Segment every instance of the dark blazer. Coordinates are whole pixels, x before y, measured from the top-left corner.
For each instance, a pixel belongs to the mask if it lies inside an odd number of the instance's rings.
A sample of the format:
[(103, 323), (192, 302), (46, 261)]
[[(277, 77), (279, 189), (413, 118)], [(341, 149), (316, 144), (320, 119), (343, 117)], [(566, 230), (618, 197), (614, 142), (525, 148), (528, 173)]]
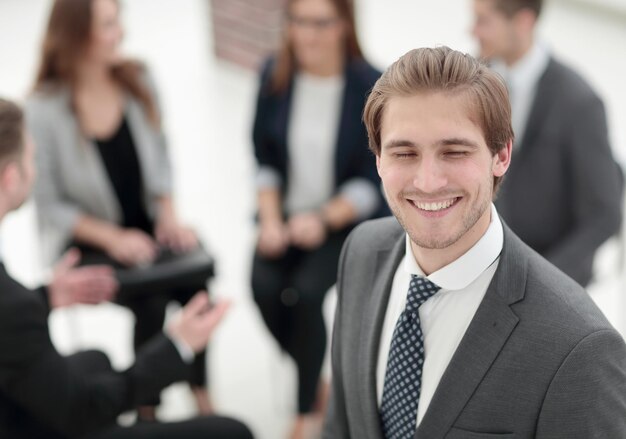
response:
[(4, 266), (0, 263), (0, 438), (15, 439), (41, 439), (73, 438), (114, 425), (118, 415), (150, 399), (171, 383), (185, 379), (188, 369), (171, 341), (163, 335), (156, 336), (138, 352), (134, 365), (126, 371), (114, 372), (110, 369), (96, 373), (85, 373), (56, 351), (50, 339), (47, 321), (49, 311), (43, 290), (31, 291), (13, 280), (7, 273)]
[[(626, 346), (621, 336), (611, 326), (583, 289), (527, 246), (504, 225), (504, 243), (498, 267), (483, 300), (442, 377), (435, 394), (417, 430), (416, 439), (514, 439), (581, 439), (626, 437)], [(363, 223), (355, 229), (345, 243), (339, 267), (338, 298), (332, 346), (332, 393), (324, 434), (324, 439), (382, 439), (376, 396), (376, 372), (381, 332), (394, 274), (405, 252), (405, 232), (393, 217)]]
[[(374, 155), (368, 148), (367, 131), (361, 119), (367, 95), (381, 74), (364, 60), (355, 60), (348, 63), (345, 68), (345, 85), (335, 153), (335, 189), (351, 178), (360, 177), (369, 180), (379, 189), (380, 180), (377, 174)], [(259, 165), (273, 168), (282, 178), (282, 191), (288, 187), (288, 166), (289, 160), (287, 138), (293, 86), (293, 78), (285, 92), (277, 94), (271, 90), (270, 78), (274, 63), (274, 59), (269, 59), (262, 68), (253, 131), (254, 152)], [(386, 206), (380, 192), (381, 206)]]
[(608, 139), (605, 111), (602, 101), (579, 75), (552, 58), (545, 72), (540, 79), (520, 148), (514, 148), (513, 157), (496, 203), (499, 213), (522, 240), (583, 286), (591, 280), (593, 257), (598, 247), (610, 237), (618, 232), (621, 223), (623, 186), (621, 171), (613, 158)]

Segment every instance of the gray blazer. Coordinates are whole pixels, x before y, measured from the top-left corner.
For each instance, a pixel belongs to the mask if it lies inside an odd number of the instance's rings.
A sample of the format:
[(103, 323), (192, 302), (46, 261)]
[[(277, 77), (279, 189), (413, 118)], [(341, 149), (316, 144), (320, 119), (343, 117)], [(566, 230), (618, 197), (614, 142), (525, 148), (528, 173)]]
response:
[[(626, 347), (622, 338), (611, 326), (582, 288), (529, 248), (505, 226), (504, 245), (497, 270), (485, 296), (443, 376), (416, 434), (416, 439), (523, 439), (538, 438), (545, 439), (617, 439), (626, 437)], [(323, 438), (382, 439), (376, 396), (375, 382), (380, 336), (394, 273), (404, 254), (404, 231), (393, 217), (364, 223), (354, 230), (345, 243), (339, 266), (338, 299), (332, 350), (332, 394)]]
[[(80, 130), (76, 116), (71, 107), (71, 97), (67, 87), (35, 92), (26, 102), (27, 126), (35, 140), (36, 148), (37, 177), (34, 195), (45, 260), (49, 263), (55, 260), (70, 241), (72, 232), (80, 215), (88, 215), (114, 223), (121, 223), (121, 209), (103, 162), (94, 142), (84, 137)], [(154, 217), (156, 213), (156, 201), (159, 196), (171, 193), (171, 172), (163, 133), (151, 125), (140, 103), (128, 94), (126, 98), (125, 114), (134, 140), (141, 169), (148, 213)], [(152, 83), (147, 76), (147, 83), (154, 93)]]
[(588, 284), (592, 276), (593, 258), (598, 247), (610, 237), (619, 231), (622, 215), (622, 201), (623, 185), (621, 172), (612, 155), (603, 103), (590, 87), (578, 74), (552, 58), (539, 81), (522, 142), (514, 151), (512, 160), (496, 203), (498, 211), (516, 234), (527, 244), (583, 286)]

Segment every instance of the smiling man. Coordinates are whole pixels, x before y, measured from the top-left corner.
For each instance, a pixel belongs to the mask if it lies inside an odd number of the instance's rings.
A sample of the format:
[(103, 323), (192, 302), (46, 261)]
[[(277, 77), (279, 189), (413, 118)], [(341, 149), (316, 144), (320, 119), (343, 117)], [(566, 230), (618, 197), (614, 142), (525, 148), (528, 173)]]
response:
[(508, 438), (559, 438), (626, 437), (626, 345), (581, 287), (520, 241), (500, 219), (492, 201), (510, 164), (513, 136), (507, 89), (499, 77), (470, 56), (443, 48), (413, 50), (395, 62), (376, 84), (366, 104), (364, 118), (389, 205), (396, 217), (368, 222), (354, 230), (346, 242), (339, 265), (338, 302), (332, 351), (333, 388), (324, 437), (369, 439)]

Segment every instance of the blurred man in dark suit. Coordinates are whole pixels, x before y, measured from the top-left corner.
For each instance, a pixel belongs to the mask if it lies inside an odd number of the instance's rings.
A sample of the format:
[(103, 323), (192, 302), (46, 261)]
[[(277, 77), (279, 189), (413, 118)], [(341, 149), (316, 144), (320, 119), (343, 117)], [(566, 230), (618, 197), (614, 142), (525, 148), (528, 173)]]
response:
[(512, 163), (496, 203), (499, 212), (514, 232), (535, 250), (583, 286), (587, 285), (592, 277), (593, 259), (597, 249), (610, 237), (618, 232), (622, 216), (622, 174), (612, 155), (608, 137), (606, 117), (603, 103), (586, 81), (575, 72), (555, 59), (549, 49), (537, 37), (536, 28), (542, 5), (542, 0), (474, 0), (475, 22), (473, 32), (479, 43), (481, 57), (489, 61), (492, 68), (502, 75), (509, 89), (515, 138)]
[[(200, 293), (187, 304), (164, 333), (156, 336), (138, 352), (133, 366), (122, 372), (113, 371), (107, 357), (102, 352), (90, 351), (66, 357), (60, 355), (51, 343), (47, 322), (50, 308), (78, 303), (97, 303), (111, 298), (117, 286), (111, 270), (102, 267), (73, 268), (80, 255), (71, 251), (58, 266), (50, 286), (35, 291), (29, 290), (13, 280), (0, 262), (0, 437), (13, 439), (112, 438), (251, 438), (250, 432), (238, 422), (224, 418), (210, 417), (169, 424), (145, 423), (127, 428), (118, 427), (115, 422), (118, 415), (143, 403), (156, 395), (169, 384), (184, 379), (195, 353), (205, 348), (211, 334), (229, 305), (223, 302), (210, 309), (207, 294)], [(0, 99), (0, 221), (10, 212), (18, 208), (27, 199), (35, 176), (33, 160), (35, 146), (25, 131), (22, 110), (13, 103)]]

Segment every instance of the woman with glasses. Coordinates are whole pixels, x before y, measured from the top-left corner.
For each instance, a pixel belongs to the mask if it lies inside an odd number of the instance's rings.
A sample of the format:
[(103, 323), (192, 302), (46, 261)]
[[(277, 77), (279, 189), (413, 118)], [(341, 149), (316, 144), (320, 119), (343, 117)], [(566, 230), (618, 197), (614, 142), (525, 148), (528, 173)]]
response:
[(298, 414), (291, 433), (293, 439), (301, 438), (316, 411), (323, 410), (319, 379), (326, 346), (326, 334), (322, 313), (322, 303), (327, 290), (336, 282), (339, 253), (346, 235), (359, 222), (377, 215), (383, 206), (374, 157), (369, 151), (366, 131), (361, 119), (366, 96), (380, 74), (364, 60), (356, 35), (352, 5), (349, 0), (289, 0), (287, 4), (287, 28), (281, 50), (265, 64), (262, 70), (253, 131), (254, 150), (258, 165), (257, 181), (259, 234), (253, 263), (252, 286), (254, 296), (269, 330), (280, 345), (295, 361), (298, 373)]

